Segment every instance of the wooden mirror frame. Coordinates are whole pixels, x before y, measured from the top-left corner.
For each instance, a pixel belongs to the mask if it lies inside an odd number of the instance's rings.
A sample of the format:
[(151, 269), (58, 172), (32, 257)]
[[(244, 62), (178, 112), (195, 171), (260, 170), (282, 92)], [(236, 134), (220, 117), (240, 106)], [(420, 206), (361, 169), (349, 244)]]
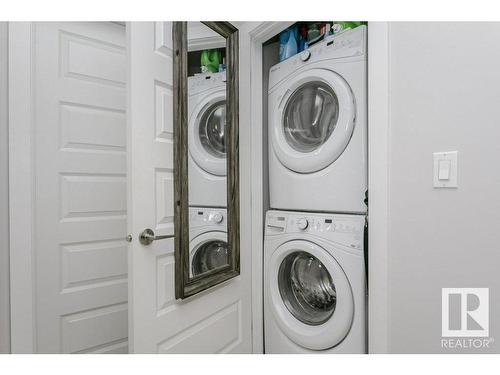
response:
[(239, 131), (238, 38), (238, 30), (231, 24), (227, 22), (201, 22), (222, 36), (226, 39), (226, 120), (229, 124), (226, 129), (227, 191), (227, 240), (231, 255), (227, 266), (190, 278), (189, 273), (190, 262), (189, 257), (190, 249), (189, 226), (188, 167), (188, 97), (187, 83), (188, 47), (187, 22), (173, 22), (173, 122), (174, 150), (174, 188), (175, 216), (174, 220), (175, 246), (175, 299), (184, 299), (240, 275), (240, 232), (239, 175)]

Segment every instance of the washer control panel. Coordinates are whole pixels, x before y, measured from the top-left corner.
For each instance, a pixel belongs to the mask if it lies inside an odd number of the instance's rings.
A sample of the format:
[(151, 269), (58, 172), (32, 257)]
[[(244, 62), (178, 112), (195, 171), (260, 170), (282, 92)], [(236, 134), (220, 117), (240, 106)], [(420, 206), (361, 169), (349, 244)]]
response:
[(226, 209), (200, 208), (196, 208), (190, 207), (190, 218), (189, 222), (190, 226), (195, 227), (210, 225), (217, 225), (226, 226)]
[(318, 214), (276, 211), (269, 211), (266, 216), (266, 235), (281, 234), (308, 234), (324, 238), (333, 242), (340, 243), (351, 248), (362, 249), (365, 220), (365, 215), (333, 214)]
[(297, 226), (299, 230), (303, 230), (303, 231), (307, 229), (309, 225), (309, 222), (307, 218), (301, 217), (303, 218), (297, 218), (296, 221), (296, 226)]

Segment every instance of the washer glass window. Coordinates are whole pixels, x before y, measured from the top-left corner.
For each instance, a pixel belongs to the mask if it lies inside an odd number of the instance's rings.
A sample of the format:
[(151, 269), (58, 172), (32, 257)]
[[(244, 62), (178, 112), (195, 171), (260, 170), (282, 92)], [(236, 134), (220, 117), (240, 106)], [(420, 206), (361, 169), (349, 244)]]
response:
[(196, 276), (212, 270), (218, 268), (225, 266), (229, 264), (229, 249), (226, 241), (213, 240), (204, 243), (198, 248), (194, 254), (192, 261), (192, 272), (193, 276)]
[(298, 87), (293, 93), (285, 106), (283, 122), (285, 138), (290, 146), (297, 151), (306, 153), (313, 151), (318, 147), (327, 141), (334, 130), (338, 120), (339, 112), (339, 104), (337, 96), (330, 86), (320, 81), (312, 81), (304, 84)]
[(333, 280), (325, 266), (315, 256), (303, 251), (296, 251), (285, 257), (280, 266), (278, 273), (278, 283), (279, 291), (285, 305), (292, 315), (303, 323), (314, 326), (322, 324), (329, 320), (335, 311), (336, 303), (336, 291)]
[(226, 104), (225, 100), (222, 100), (210, 105), (204, 112), (199, 123), (199, 138), (204, 149), (211, 155), (218, 158), (225, 158), (226, 152), (225, 136), (226, 118)]

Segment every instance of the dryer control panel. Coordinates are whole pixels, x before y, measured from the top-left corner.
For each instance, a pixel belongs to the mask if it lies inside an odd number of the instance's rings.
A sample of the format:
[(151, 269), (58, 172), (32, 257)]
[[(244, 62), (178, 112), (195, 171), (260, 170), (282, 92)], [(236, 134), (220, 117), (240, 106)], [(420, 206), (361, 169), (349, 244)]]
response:
[(271, 67), (269, 77), (269, 91), (271, 92), (276, 85), (289, 75), (304, 67), (327, 60), (331, 61), (332, 63), (346, 59), (366, 60), (367, 56), (366, 52), (367, 48), (367, 30), (365, 24), (356, 28), (334, 35), (328, 37), (324, 40), (312, 46), (308, 49), (289, 58)]
[(362, 250), (363, 246), (363, 239), (365, 219), (364, 215), (302, 213), (298, 212), (269, 211), (266, 216), (266, 226), (265, 231), (266, 235), (303, 234), (312, 235), (356, 249)]
[(225, 88), (226, 78), (226, 72), (220, 72), (216, 73), (205, 73), (193, 76), (188, 77), (188, 93), (190, 96), (196, 94), (207, 89), (213, 89), (211, 88), (221, 87)]

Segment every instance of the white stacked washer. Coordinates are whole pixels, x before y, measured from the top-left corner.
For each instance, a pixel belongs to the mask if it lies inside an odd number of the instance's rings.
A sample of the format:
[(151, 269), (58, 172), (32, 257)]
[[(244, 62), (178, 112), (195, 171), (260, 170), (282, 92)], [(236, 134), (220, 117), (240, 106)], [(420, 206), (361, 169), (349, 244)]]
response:
[(367, 187), (367, 73), (366, 26), (361, 26), (332, 37), (272, 67), (269, 76), (269, 166), (270, 206), (275, 209), (356, 213), (366, 213), (364, 200)]
[(226, 209), (219, 209), (199, 207), (190, 207), (189, 211), (190, 215), (189, 225), (190, 235), (190, 278), (212, 270), (229, 264), (229, 250), (227, 242), (227, 229), (226, 222), (227, 214)]
[(266, 218), (264, 258), (264, 302), (265, 348), (266, 353), (366, 353), (367, 347), (366, 328), (366, 296), (363, 241), (364, 215), (321, 214), (275, 211), (269, 211)]
[(188, 134), (189, 160), (188, 164), (189, 190), (189, 206), (227, 207), (225, 126), (226, 118), (226, 72), (196, 75), (188, 78)]

